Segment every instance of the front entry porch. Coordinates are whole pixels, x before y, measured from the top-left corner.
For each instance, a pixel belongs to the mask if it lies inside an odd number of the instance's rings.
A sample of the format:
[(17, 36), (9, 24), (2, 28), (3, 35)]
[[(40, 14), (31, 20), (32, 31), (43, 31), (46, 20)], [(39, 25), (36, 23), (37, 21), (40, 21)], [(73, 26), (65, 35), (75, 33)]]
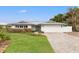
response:
[(32, 28), (33, 31), (36, 32), (41, 32), (41, 25), (33, 25)]

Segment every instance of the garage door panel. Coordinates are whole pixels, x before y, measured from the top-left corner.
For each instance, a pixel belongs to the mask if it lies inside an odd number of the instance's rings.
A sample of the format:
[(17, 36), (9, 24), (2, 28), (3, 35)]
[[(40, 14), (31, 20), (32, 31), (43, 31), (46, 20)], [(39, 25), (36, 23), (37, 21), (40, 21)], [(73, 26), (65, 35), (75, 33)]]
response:
[(60, 27), (53, 27), (51, 26), (47, 27), (45, 26), (40, 29), (44, 32), (57, 32), (61, 31)]

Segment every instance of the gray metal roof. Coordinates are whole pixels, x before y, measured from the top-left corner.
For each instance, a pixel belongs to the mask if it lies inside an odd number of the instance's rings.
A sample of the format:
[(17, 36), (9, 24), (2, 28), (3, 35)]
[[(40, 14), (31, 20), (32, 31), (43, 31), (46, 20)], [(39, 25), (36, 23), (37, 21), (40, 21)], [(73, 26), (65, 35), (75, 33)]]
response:
[(10, 25), (40, 25), (38, 24), (43, 25), (53, 24), (62, 25), (66, 23), (64, 23), (52, 22), (42, 22), (34, 21), (26, 22), (22, 21), (24, 22), (12, 23), (7, 24)]

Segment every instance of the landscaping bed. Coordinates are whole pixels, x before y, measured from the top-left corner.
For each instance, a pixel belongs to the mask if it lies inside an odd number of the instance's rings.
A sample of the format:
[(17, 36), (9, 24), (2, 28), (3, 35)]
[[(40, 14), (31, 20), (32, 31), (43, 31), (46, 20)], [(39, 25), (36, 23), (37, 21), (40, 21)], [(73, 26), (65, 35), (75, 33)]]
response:
[(6, 49), (10, 43), (10, 40), (0, 40), (0, 53), (4, 53)]
[(25, 29), (17, 29), (19, 28), (15, 29), (11, 28), (7, 28), (7, 32), (16, 33), (21, 33), (25, 32), (23, 33), (27, 32), (31, 32), (33, 31), (29, 28)]
[(10, 42), (10, 37), (2, 33), (0, 33), (0, 53), (6, 52), (5, 51), (8, 46)]

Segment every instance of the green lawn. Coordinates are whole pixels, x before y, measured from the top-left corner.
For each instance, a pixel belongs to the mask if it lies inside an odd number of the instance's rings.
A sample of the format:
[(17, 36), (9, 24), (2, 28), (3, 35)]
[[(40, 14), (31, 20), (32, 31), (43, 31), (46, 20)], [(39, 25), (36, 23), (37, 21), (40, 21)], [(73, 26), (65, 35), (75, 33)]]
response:
[(30, 33), (7, 33), (7, 35), (9, 35), (11, 39), (11, 42), (9, 46), (6, 50), (6, 52), (9, 52), (14, 53), (12, 52), (17, 53), (22, 53), (20, 52), (25, 53), (25, 52), (30, 53), (35, 53), (33, 52), (38, 53), (41, 52), (39, 53), (43, 52), (45, 53), (46, 52), (54, 52), (54, 51), (51, 47), (46, 37), (47, 36), (39, 35), (33, 35)]

